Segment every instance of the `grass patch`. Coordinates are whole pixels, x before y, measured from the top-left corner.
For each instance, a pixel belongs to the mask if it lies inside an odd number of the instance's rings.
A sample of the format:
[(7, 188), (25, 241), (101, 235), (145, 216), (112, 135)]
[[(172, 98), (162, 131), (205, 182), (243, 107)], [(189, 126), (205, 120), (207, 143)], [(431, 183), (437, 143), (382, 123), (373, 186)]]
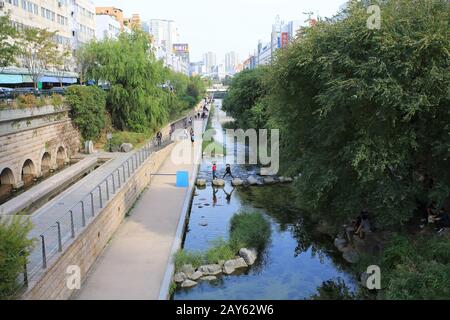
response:
[(212, 246), (207, 250), (203, 252), (197, 251), (188, 251), (181, 249), (175, 254), (174, 259), (175, 269), (178, 273), (184, 264), (190, 264), (195, 268), (205, 264), (214, 264), (235, 258), (239, 250), (244, 247), (257, 249), (259, 253), (265, 248), (270, 238), (271, 231), (269, 222), (264, 217), (261, 213), (239, 213), (234, 216), (231, 221), (230, 234), (230, 239), (226, 241), (222, 239), (218, 239), (212, 242)]
[(175, 268), (177, 271), (181, 269), (182, 266), (186, 264), (190, 264), (195, 268), (196, 268), (200, 266), (204, 263), (204, 254), (200, 252), (196, 251), (186, 251), (181, 249), (176, 252), (174, 256), (174, 260)]
[(143, 145), (146, 141), (154, 136), (154, 134), (150, 132), (141, 133), (124, 131), (118, 131), (114, 133), (113, 134), (112, 141), (111, 141), (113, 145), (115, 144), (120, 146), (123, 143), (131, 143), (136, 148), (138, 148)]
[(236, 254), (239, 249), (237, 249), (228, 242), (222, 239), (219, 239), (215, 241), (214, 240), (213, 245), (210, 249), (206, 251), (205, 256), (205, 261), (208, 263), (216, 263), (222, 260), (226, 261), (227, 260), (233, 259), (236, 255)]
[(257, 249), (259, 251), (263, 250), (267, 244), (271, 234), (271, 230), (269, 222), (265, 219), (261, 213), (251, 212), (253, 213), (240, 213), (233, 216), (230, 223), (230, 238), (232, 242), (243, 246)]

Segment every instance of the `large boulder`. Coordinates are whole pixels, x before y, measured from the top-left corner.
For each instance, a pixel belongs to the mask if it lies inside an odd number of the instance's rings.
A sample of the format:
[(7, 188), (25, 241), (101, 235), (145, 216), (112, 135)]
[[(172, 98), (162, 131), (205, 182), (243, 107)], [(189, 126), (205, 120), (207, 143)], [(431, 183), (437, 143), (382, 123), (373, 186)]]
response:
[(243, 258), (245, 260), (246, 264), (250, 266), (253, 265), (257, 258), (257, 254), (256, 250), (252, 249), (243, 248), (239, 250), (239, 256)]
[(282, 183), (291, 183), (293, 182), (293, 178), (289, 177), (287, 177), (281, 176), (280, 178), (279, 176), (279, 181)]
[(203, 273), (203, 275), (207, 276), (210, 275), (217, 275), (222, 273), (222, 269), (220, 265), (218, 264), (213, 264), (209, 265), (204, 265), (199, 267), (198, 270), (199, 271)]
[(343, 258), (348, 262), (352, 264), (354, 264), (358, 262), (359, 260), (359, 255), (355, 250), (349, 249), (351, 250), (346, 250), (343, 254)]
[(344, 252), (345, 247), (347, 246), (347, 240), (343, 238), (337, 238), (334, 240), (334, 244), (337, 249), (341, 252)]
[(245, 183), (244, 182), (242, 179), (238, 178), (234, 178), (231, 183), (233, 187), (234, 186), (241, 186)]
[(249, 176), (247, 179), (248, 184), (251, 185), (256, 185), (258, 184), (258, 180), (257, 178), (253, 176)]
[(198, 187), (202, 187), (206, 186), (206, 179), (197, 179), (196, 184)]
[(203, 273), (200, 271), (195, 271), (194, 273), (189, 276), (189, 280), (190, 279), (194, 281), (197, 281), (199, 279), (203, 276)]
[(129, 152), (133, 150), (133, 145), (130, 143), (123, 143), (120, 147), (120, 151), (123, 152)]
[(224, 263), (223, 266), (223, 272), (226, 274), (232, 274), (237, 269), (247, 267), (249, 267), (243, 258), (239, 258), (237, 259), (229, 260)]
[(189, 288), (193, 287), (197, 285), (197, 282), (196, 282), (188, 279), (184, 281), (181, 285), (182, 288)]
[(274, 184), (278, 182), (274, 179), (274, 178), (269, 176), (270, 177), (267, 177), (263, 178), (264, 185), (265, 184), (269, 185)]
[(181, 272), (174, 274), (174, 282), (179, 283), (183, 283), (187, 278), (186, 274), (182, 272)]
[(205, 276), (201, 278), (200, 279), (200, 280), (207, 281), (213, 281), (217, 280), (217, 277), (215, 276)]
[(214, 186), (218, 186), (220, 187), (225, 185), (225, 181), (222, 179), (214, 179), (212, 183)]

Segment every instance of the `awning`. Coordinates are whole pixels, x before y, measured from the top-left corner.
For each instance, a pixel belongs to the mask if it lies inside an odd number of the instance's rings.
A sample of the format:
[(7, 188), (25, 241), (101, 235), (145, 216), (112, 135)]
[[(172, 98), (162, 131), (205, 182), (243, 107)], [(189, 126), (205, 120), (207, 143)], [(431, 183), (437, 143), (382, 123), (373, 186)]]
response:
[(78, 79), (74, 78), (70, 78), (64, 77), (60, 78), (58, 77), (44, 76), (39, 79), (39, 82), (54, 83), (61, 83), (59, 82), (66, 83), (70, 83), (68, 84), (76, 83)]
[(0, 74), (0, 84), (17, 84), (22, 83), (22, 76), (20, 75), (14, 75), (4, 74)]

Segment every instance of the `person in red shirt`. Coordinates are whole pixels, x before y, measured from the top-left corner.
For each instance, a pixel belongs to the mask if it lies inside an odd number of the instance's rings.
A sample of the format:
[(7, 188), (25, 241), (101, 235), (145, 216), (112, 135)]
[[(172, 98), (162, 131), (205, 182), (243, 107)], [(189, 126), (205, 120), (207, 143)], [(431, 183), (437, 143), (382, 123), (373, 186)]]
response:
[(212, 169), (213, 180), (217, 178), (216, 174), (217, 170), (217, 167), (215, 162), (213, 162)]

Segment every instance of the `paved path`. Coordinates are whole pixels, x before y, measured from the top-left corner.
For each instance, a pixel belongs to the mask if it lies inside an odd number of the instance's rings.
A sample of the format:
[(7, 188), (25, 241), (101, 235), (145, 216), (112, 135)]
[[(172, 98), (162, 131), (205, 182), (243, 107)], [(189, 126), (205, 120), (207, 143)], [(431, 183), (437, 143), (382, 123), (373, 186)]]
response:
[[(143, 300), (158, 299), (161, 286), (170, 256), (182, 210), (187, 194), (187, 189), (175, 187), (175, 176), (154, 176), (149, 187), (143, 194), (130, 215), (119, 228), (108, 247), (104, 251), (90, 271), (82, 286), (81, 291), (73, 298), (83, 300), (138, 299)], [(195, 170), (195, 164), (175, 164), (169, 156), (157, 172), (161, 174), (172, 174), (179, 170), (188, 171), (190, 179)], [(191, 141), (179, 142), (184, 150), (191, 149)], [(201, 146), (197, 149), (201, 152)], [(200, 145), (199, 141), (195, 142)]]

